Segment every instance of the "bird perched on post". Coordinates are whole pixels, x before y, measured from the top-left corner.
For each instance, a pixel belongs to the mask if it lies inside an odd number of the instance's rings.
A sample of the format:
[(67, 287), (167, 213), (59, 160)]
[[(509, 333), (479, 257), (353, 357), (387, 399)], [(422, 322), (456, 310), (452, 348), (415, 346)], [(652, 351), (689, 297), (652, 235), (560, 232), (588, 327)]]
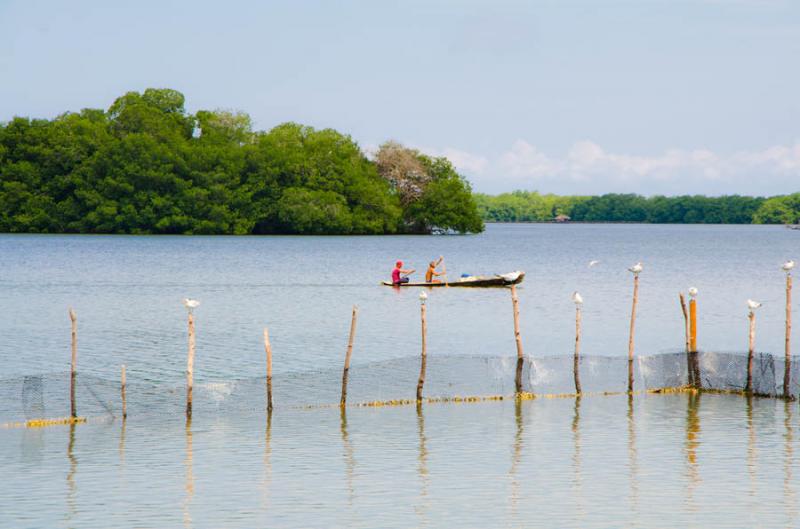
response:
[(428, 297), (427, 293), (425, 291), (421, 291), (419, 295), (420, 302), (424, 305)]
[(688, 289), (688, 293), (691, 298), (695, 298), (696, 297), (698, 293), (698, 289), (695, 287), (691, 287)]
[(583, 299), (581, 295), (580, 295), (577, 291), (573, 292), (572, 297), (573, 302), (577, 305), (582, 305), (583, 303)]
[(794, 260), (789, 260), (785, 262), (784, 262), (782, 266), (782, 270), (786, 272), (788, 274), (790, 274), (792, 269), (794, 268), (796, 264)]
[(199, 307), (200, 303), (199, 301), (194, 299), (184, 298), (182, 301), (183, 305), (186, 307), (187, 311), (191, 314), (195, 308)]
[(749, 299), (747, 301), (747, 305), (749, 309), (751, 312), (757, 309), (762, 306), (762, 303)]
[(641, 262), (637, 262), (637, 263), (629, 268), (627, 269), (635, 275), (637, 275), (643, 270), (643, 266)]

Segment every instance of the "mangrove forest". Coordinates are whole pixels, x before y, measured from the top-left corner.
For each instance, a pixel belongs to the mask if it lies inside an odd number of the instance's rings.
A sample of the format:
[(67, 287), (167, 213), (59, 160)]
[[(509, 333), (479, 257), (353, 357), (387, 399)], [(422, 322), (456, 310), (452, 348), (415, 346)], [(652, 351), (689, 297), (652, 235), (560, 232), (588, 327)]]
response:
[(267, 131), (255, 131), (247, 113), (225, 110), (186, 111), (184, 95), (172, 89), (148, 89), (141, 93), (131, 91), (116, 99), (108, 110), (92, 109), (64, 113), (51, 120), (16, 117), (0, 126), (0, 232), (41, 233), (200, 234), (314, 234), (475, 233), (483, 231), (485, 222), (548, 222), (557, 219), (584, 222), (703, 223), (731, 224), (800, 222), (800, 193), (775, 197), (719, 196), (644, 196), (632, 194), (608, 194), (597, 196), (561, 196), (524, 190), (490, 196), (473, 192), (469, 183), (446, 158), (429, 156), (390, 140), (368, 156), (351, 137), (332, 129), (319, 130), (296, 123), (283, 123)]
[(17, 117), (0, 126), (0, 232), (53, 233), (193, 234), (370, 234), (450, 232), (480, 232), (484, 228), (468, 183), (446, 158), (431, 157), (388, 141), (370, 159), (350, 137), (331, 129), (320, 130), (294, 123), (284, 123), (268, 131), (254, 131), (248, 114), (223, 110), (186, 112), (184, 95), (172, 89), (147, 89), (142, 93), (130, 92), (118, 98), (107, 110), (91, 109), (64, 113), (52, 120)]

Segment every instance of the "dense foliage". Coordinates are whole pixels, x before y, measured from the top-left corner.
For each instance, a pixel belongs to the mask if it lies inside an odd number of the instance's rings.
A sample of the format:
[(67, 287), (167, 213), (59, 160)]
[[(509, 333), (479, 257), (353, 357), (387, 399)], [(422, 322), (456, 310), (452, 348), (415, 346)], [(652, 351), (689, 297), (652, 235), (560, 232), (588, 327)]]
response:
[(52, 120), (17, 118), (0, 126), (0, 232), (229, 234), (268, 233), (334, 234), (428, 233), (437, 230), (465, 232), (482, 232), (483, 226), (468, 184), (446, 159), (428, 157), (393, 143), (396, 148), (417, 160), (423, 182), (414, 198), (405, 197), (386, 167), (368, 159), (351, 138), (332, 129), (319, 130), (293, 123), (282, 124), (267, 132), (254, 132), (247, 114), (217, 110), (186, 113), (183, 94), (170, 89), (148, 89), (142, 93), (130, 92), (117, 99), (107, 111), (90, 109), (64, 114)]
[(766, 223), (800, 223), (800, 193), (790, 195), (767, 198), (733, 195), (716, 197), (696, 196), (681, 196), (669, 197), (661, 196), (645, 197), (633, 194), (609, 194), (597, 196), (567, 196), (543, 195), (536, 192), (517, 191), (494, 196), (479, 194), (475, 195), (481, 214), (486, 221), (504, 222), (525, 221), (536, 222), (551, 221), (558, 215), (568, 215), (573, 221), (592, 222), (698, 223), (731, 224)]

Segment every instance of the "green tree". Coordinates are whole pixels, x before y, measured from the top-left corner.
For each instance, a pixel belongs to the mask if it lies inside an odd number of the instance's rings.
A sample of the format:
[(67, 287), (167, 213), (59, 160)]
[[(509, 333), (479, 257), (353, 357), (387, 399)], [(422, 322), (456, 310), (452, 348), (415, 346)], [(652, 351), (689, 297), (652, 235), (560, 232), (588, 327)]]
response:
[(380, 147), (376, 157), (377, 168), (381, 175), (399, 198), (402, 207), (403, 229), (414, 233), (429, 233), (433, 231), (455, 231), (460, 233), (481, 232), (485, 228), (469, 183), (458, 174), (452, 164), (445, 157), (429, 157), (414, 149), (408, 149), (396, 142), (387, 142)]
[(800, 192), (789, 195), (772, 197), (763, 202), (753, 216), (753, 222), (760, 224), (797, 224), (800, 220)]
[(410, 163), (419, 170), (424, 185), (414, 194), (407, 196), (379, 172), (379, 164), (368, 159), (352, 138), (331, 129), (318, 130), (295, 123), (284, 123), (267, 132), (254, 132), (250, 117), (246, 113), (221, 110), (202, 110), (193, 115), (186, 111), (184, 95), (175, 90), (150, 88), (142, 92), (129, 92), (117, 98), (107, 111), (92, 109), (65, 113), (51, 120), (16, 118), (0, 125), (0, 230), (19, 232), (141, 233), (309, 233), (326, 234), (343, 233), (374, 234), (432, 230), (479, 231), (483, 227), (468, 184), (445, 159), (427, 158), (413, 151)]

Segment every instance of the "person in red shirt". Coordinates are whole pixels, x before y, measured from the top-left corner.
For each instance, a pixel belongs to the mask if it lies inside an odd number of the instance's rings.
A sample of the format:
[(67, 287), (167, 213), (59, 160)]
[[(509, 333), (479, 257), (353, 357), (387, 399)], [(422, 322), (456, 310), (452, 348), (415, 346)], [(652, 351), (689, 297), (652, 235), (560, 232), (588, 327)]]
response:
[(409, 279), (407, 276), (415, 271), (414, 269), (409, 269), (407, 270), (402, 268), (403, 262), (398, 260), (395, 267), (392, 272), (392, 283), (395, 285), (399, 285), (403, 283), (408, 283)]

